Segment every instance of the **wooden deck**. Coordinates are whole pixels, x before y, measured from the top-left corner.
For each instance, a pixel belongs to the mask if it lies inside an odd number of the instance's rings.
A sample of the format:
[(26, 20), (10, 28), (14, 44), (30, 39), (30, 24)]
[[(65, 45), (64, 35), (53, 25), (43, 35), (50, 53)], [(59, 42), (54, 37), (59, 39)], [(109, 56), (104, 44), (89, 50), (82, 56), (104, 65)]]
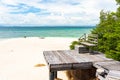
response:
[(93, 65), (98, 68), (102, 68), (106, 70), (107, 71), (113, 70), (120, 71), (120, 62), (118, 61), (110, 61), (106, 62), (97, 62)]
[[(105, 76), (107, 77), (103, 78), (101, 74), (98, 74), (98, 77), (102, 79), (100, 80), (120, 80), (120, 62), (118, 61), (116, 61), (112, 60), (114, 61), (101, 62), (97, 62), (94, 64), (92, 65), (95, 67), (99, 69), (103, 69), (105, 71), (101, 73), (104, 74), (102, 73), (107, 74)], [(112, 79), (109, 79), (110, 78)]]
[(49, 68), (50, 74), (50, 80), (55, 80), (53, 79), (57, 77), (57, 71), (64, 70), (70, 70), (85, 69), (91, 69), (89, 68), (93, 67), (94, 63), (96, 66), (98, 62), (109, 62), (114, 61), (114, 60), (107, 58), (102, 54), (95, 54), (93, 55), (89, 53), (80, 54), (77, 52), (73, 50), (59, 50), (55, 51), (45, 51), (43, 52), (44, 56)]

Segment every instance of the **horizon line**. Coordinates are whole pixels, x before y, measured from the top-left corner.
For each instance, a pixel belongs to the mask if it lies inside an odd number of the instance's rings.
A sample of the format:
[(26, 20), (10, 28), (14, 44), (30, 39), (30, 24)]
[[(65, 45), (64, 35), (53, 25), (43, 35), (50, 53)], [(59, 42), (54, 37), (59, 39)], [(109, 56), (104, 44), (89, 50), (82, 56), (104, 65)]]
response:
[(21, 25), (23, 26), (19, 25), (21, 26), (15, 25), (9, 25), (11, 26), (7, 25), (0, 25), (0, 27), (95, 27), (95, 24), (94, 26), (92, 25), (84, 25), (76, 26), (72, 25), (72, 26), (69, 25), (65, 26), (67, 25), (63, 26), (65, 25), (61, 25), (51, 26), (52, 25), (48, 26), (38, 26), (34, 25), (36, 26), (32, 25), (31, 26), (27, 25)]

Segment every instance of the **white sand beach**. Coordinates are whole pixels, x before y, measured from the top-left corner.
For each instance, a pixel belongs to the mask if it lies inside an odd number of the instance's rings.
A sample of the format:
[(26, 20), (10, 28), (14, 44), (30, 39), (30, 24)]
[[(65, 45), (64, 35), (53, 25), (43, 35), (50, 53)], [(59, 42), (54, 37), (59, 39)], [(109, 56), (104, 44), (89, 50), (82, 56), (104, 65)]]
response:
[[(49, 74), (48, 67), (44, 59), (43, 55), (43, 51), (54, 50), (68, 50), (69, 48), (70, 43), (75, 40), (78, 40), (74, 38), (44, 38), (44, 39), (36, 37), (30, 37), (32, 38), (26, 37), (28, 38), (16, 38), (10, 39), (0, 40), (0, 80), (49, 80)], [(67, 79), (66, 75), (64, 71), (62, 73), (61, 70), (58, 74), (58, 78), (60, 78), (64, 80), (68, 80)], [(45, 64), (45, 66), (37, 67), (34, 66), (38, 64)]]

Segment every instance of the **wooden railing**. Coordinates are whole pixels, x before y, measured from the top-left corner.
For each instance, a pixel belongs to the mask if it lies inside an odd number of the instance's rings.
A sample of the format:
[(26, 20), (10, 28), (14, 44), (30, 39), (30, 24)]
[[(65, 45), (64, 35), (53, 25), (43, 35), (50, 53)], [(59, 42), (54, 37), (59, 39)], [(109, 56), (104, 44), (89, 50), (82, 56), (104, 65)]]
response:
[(81, 41), (86, 41), (86, 33), (85, 33), (81, 36), (80, 37), (78, 40)]

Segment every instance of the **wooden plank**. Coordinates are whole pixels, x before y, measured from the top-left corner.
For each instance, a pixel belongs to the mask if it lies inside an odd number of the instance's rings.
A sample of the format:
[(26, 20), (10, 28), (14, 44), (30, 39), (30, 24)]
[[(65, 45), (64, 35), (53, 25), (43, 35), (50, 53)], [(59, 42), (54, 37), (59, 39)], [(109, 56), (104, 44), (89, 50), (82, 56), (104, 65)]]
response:
[(102, 68), (109, 71), (111, 70), (120, 71), (120, 62), (118, 61), (107, 61), (103, 62), (97, 62), (92, 65), (95, 66), (97, 68)]
[[(69, 55), (69, 57), (73, 58), (74, 60), (76, 60), (73, 65), (78, 65), (79, 64), (79, 66), (81, 66), (81, 64), (85, 64), (85, 65), (90, 64), (95, 62), (100, 62), (100, 61), (109, 61), (113, 59), (106, 58), (103, 54), (95, 54), (95, 55), (91, 55), (89, 53), (88, 54), (78, 54), (76, 51), (71, 51), (71, 50), (68, 50), (61, 53), (65, 53), (66, 55)], [(75, 62), (77, 62), (75, 63)], [(76, 54), (77, 53), (77, 54)], [(74, 67), (75, 67), (75, 66)], [(76, 67), (77, 67), (77, 66)]]
[[(85, 61), (84, 57), (83, 59), (82, 56), (80, 56), (77, 54), (72, 53), (71, 49), (70, 51), (66, 50), (68, 51), (63, 50), (65, 51), (57, 51), (57, 52), (61, 57), (62, 55), (62, 59), (63, 58), (66, 60), (64, 64), (71, 64), (71, 68), (69, 69), (77, 69), (77, 68), (81, 69), (79, 68), (83, 69), (84, 67), (84, 69), (87, 68), (91, 68), (92, 64), (91, 62)], [(87, 67), (85, 67), (85, 66), (86, 66)]]
[(108, 61), (112, 59), (110, 59), (104, 58), (104, 55), (99, 54), (95, 54), (93, 55), (89, 55), (92, 60), (93, 64), (95, 62)]
[(66, 53), (66, 51), (57, 50), (59, 51), (56, 51), (60, 54), (58, 55), (62, 55), (61, 56), (65, 61), (65, 63), (75, 63), (77, 61), (75, 59)]
[(72, 63), (72, 69), (90, 69), (92, 66), (92, 62), (90, 62), (78, 54), (77, 55), (75, 51), (65, 51), (66, 54), (70, 56), (72, 57), (70, 58), (74, 58), (75, 61), (76, 62)]
[(49, 69), (51, 70), (49, 71), (56, 71), (67, 70), (71, 70), (72, 69), (72, 65), (70, 64), (57, 64), (55, 65), (51, 64)]
[(65, 53), (72, 57), (72, 59), (73, 57), (75, 61), (76, 59), (76, 63), (80, 63), (85, 62), (83, 63), (89, 62), (91, 62), (85, 59), (87, 58), (85, 58), (79, 54), (77, 53), (76, 55), (76, 51), (74, 51), (68, 50), (70, 51), (66, 51)]
[(82, 44), (86, 46), (96, 46), (96, 44), (94, 44), (86, 42), (79, 42)]
[[(47, 63), (48, 63), (50, 70), (51, 71), (60, 70), (71, 69), (72, 66), (70, 62), (67, 62), (65, 58), (60, 54), (56, 51), (44, 51), (44, 55)], [(62, 52), (62, 54), (63, 54), (63, 53)]]
[(45, 51), (43, 52), (46, 62), (47, 60), (48, 65), (51, 64), (61, 64), (62, 63), (59, 58), (60, 57), (56, 57), (56, 56), (53, 52), (49, 51)]
[(55, 51), (44, 51), (44, 53), (43, 53), (46, 61), (48, 64), (48, 68), (49, 66), (50, 71), (61, 70), (67, 69), (71, 69), (71, 66), (73, 65), (69, 64), (64, 64), (64, 61), (59, 57), (61, 56), (59, 56), (55, 53), (53, 52)]
[(77, 63), (73, 64), (72, 69), (76, 70), (77, 69), (91, 69), (93, 64), (90, 62), (81, 63), (83, 62), (79, 63)]
[(104, 55), (99, 54), (91, 55), (89, 53), (83, 54), (78, 54), (78, 52), (71, 50), (59, 50), (55, 51), (44, 51), (44, 55), (47, 63), (48, 63), (50, 70), (51, 71), (62, 70), (66, 70), (75, 69), (82, 68), (80, 69), (87, 68), (85, 69), (90, 68), (91, 68), (92, 64), (92, 63), (104, 61), (109, 61), (112, 59), (105, 58)]
[[(98, 73), (98, 78), (101, 80), (120, 80), (120, 66), (120, 62), (116, 61), (115, 61), (112, 59), (106, 58), (104, 54), (98, 54), (100, 55), (95, 55), (103, 59), (102, 63), (101, 61), (95, 62), (94, 61), (93, 66), (99, 69), (103, 69), (105, 74), (102, 74), (102, 76), (99, 74)], [(116, 72), (116, 74), (112, 74), (111, 71), (111, 70)], [(102, 77), (105, 76), (107, 75), (107, 79), (106, 77)], [(119, 73), (119, 74), (117, 74), (117, 70)], [(119, 75), (119, 79), (118, 77)], [(117, 78), (116, 79), (116, 77), (117, 77)]]
[[(68, 62), (62, 57), (61, 53), (60, 55), (57, 51), (51, 51), (51, 53), (53, 53), (53, 54), (55, 57), (56, 58), (60, 61), (59, 62), (58, 64), (62, 63), (61, 64)], [(55, 61), (54, 60), (54, 62), (55, 62)], [(50, 54), (50, 55), (51, 55), (51, 54)]]
[(109, 72), (106, 79), (109, 80), (120, 80), (120, 71), (117, 71), (113, 70)]
[(104, 54), (100, 53), (98, 55), (94, 55), (98, 57), (99, 57), (105, 61), (112, 61), (114, 59), (107, 58)]
[(53, 59), (51, 63), (49, 62), (52, 60), (48, 60), (48, 61), (50, 64), (50, 71), (61, 70), (71, 69), (72, 66), (71, 63), (67, 63), (66, 59), (60, 54), (56, 51), (50, 51), (49, 54), (50, 56), (51, 54), (55, 56), (54, 57), (50, 57)]
[(90, 62), (94, 63), (95, 62), (104, 61), (108, 59), (104, 59), (98, 56), (100, 54), (95, 54), (93, 55), (89, 53), (90, 54), (78, 54)]
[[(85, 59), (81, 56), (70, 50), (71, 51), (52, 51), (46, 52), (48, 51), (44, 52), (44, 54), (45, 58), (48, 64), (49, 64), (50, 70), (50, 71), (61, 70), (66, 70), (67, 69), (68, 70), (78, 68), (78, 67), (81, 68), (83, 67), (84, 68), (90, 68), (92, 65), (92, 63)], [(85, 67), (83, 66), (87, 66)]]
[(69, 59), (70, 63), (75, 63), (84, 62), (84, 61), (80, 56), (78, 61), (77, 58), (79, 56), (75, 56), (78, 55), (70, 52), (72, 51), (60, 51), (63, 52), (65, 55), (66, 53), (66, 55)]

